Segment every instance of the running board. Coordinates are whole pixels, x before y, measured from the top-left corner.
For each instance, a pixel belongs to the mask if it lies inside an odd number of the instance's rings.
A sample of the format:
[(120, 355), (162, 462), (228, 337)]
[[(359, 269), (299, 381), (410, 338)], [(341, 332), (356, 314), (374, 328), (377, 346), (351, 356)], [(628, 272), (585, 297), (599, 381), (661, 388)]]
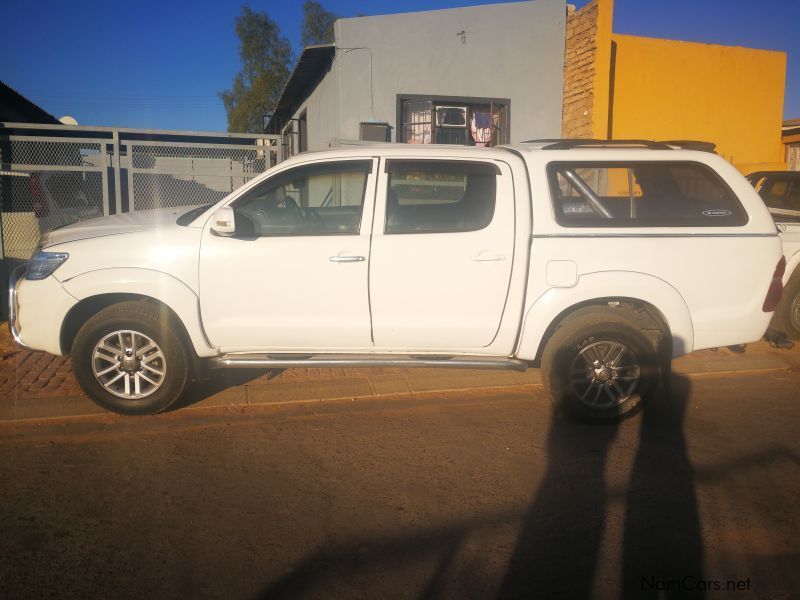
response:
[(405, 367), (409, 368), (422, 367), (456, 368), (525, 371), (528, 365), (525, 361), (506, 357), (500, 358), (477, 356), (425, 355), (361, 354), (333, 354), (329, 355), (323, 354), (312, 355), (308, 354), (267, 354), (259, 353), (237, 354), (223, 354), (210, 360), (210, 367), (215, 368), (280, 368), (325, 367)]

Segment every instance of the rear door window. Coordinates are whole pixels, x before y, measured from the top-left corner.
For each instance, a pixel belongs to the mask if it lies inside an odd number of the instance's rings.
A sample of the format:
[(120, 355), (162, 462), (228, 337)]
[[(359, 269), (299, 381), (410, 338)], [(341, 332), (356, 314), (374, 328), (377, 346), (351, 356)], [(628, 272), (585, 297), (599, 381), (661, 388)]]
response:
[(452, 161), (422, 161), (390, 160), (386, 165), (389, 174), (387, 196), (385, 234), (393, 234), (477, 231), (488, 226), (492, 220), (495, 209), (498, 167), (488, 163)]
[(556, 219), (559, 224), (572, 227), (695, 227), (740, 226), (747, 222), (747, 215), (735, 195), (721, 178), (705, 164), (686, 162), (570, 162), (558, 162), (547, 166)]

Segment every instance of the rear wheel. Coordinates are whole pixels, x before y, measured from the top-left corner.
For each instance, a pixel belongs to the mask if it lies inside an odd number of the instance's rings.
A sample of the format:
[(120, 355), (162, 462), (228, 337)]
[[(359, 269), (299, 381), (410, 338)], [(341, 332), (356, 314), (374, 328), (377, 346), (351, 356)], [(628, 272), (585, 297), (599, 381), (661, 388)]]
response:
[(152, 414), (165, 410), (178, 399), (186, 387), (189, 377), (187, 351), (166, 309), (156, 304), (142, 301), (129, 301), (113, 305), (100, 311), (86, 322), (77, 333), (71, 352), (73, 370), (79, 383), (88, 396), (99, 405), (114, 412), (130, 415)]
[(659, 357), (655, 346), (635, 323), (625, 315), (624, 309), (590, 309), (568, 318), (549, 340), (542, 356), (541, 366), (543, 383), (550, 394), (557, 409), (572, 417), (582, 420), (604, 421), (615, 420), (635, 410), (657, 384), (659, 373)]

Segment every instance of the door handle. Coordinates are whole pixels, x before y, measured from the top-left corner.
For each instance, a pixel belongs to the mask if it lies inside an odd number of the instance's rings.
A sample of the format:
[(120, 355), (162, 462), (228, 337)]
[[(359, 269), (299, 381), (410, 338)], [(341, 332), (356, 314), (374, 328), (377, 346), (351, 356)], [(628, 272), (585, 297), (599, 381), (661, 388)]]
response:
[(365, 256), (340, 256), (332, 256), (328, 258), (332, 262), (341, 263), (360, 262), (365, 261)]
[(478, 262), (501, 261), (506, 261), (506, 255), (494, 254), (485, 254), (481, 253), (472, 257), (472, 260)]

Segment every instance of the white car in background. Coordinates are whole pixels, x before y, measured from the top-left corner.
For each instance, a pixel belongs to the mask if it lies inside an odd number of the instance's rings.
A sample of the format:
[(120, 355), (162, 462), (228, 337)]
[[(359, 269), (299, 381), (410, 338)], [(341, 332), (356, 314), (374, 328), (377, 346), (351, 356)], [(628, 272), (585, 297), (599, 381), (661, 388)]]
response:
[(748, 175), (747, 178), (759, 193), (770, 211), (779, 230), (787, 263), (784, 279), (785, 291), (782, 299), (775, 312), (772, 325), (793, 340), (800, 340), (800, 172), (786, 171), (762, 171)]
[(87, 183), (82, 172), (67, 172), (46, 171), (31, 173), (28, 179), (31, 202), (31, 209), (38, 221), (40, 231), (44, 233), (60, 227), (91, 218), (102, 216), (103, 212), (102, 205), (99, 200), (93, 202), (87, 192)]

